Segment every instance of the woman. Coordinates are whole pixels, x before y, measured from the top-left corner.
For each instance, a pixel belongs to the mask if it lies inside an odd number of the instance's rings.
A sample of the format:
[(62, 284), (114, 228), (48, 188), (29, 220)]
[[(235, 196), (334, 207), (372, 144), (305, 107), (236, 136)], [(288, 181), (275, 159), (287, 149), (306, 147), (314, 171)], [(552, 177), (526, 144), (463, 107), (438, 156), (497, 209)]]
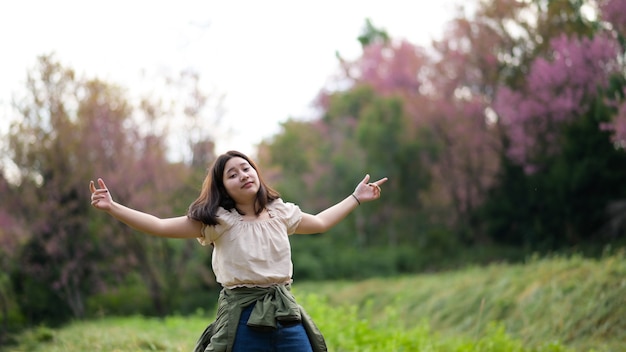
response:
[(265, 183), (255, 163), (245, 155), (236, 151), (230, 151), (218, 157), (205, 178), (200, 195), (190, 206), (187, 215), (161, 219), (114, 202), (104, 180), (98, 179), (98, 189), (92, 180), (90, 186), (92, 205), (137, 230), (154, 236), (174, 238), (197, 238), (202, 245), (213, 245), (212, 267), (218, 282), (223, 286), (218, 303), (217, 319), (204, 331), (194, 351), (327, 351), (323, 337), (308, 315), (296, 302), (290, 291), (292, 272), (291, 251), (288, 235), (322, 233), (333, 227), (363, 202), (379, 199), (381, 192), (380, 185), (386, 182), (387, 177), (369, 184), (369, 174), (356, 186), (354, 192), (338, 203), (315, 215), (302, 212), (296, 204), (283, 202), (279, 194)]

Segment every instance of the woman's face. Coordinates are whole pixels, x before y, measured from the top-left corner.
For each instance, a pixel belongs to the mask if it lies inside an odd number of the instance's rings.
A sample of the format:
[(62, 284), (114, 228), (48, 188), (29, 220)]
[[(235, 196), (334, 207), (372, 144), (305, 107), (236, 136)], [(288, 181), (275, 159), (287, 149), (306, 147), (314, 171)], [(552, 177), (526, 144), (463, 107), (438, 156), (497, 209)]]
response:
[(233, 157), (227, 161), (224, 171), (223, 182), (226, 190), (232, 199), (237, 203), (242, 203), (254, 200), (258, 191), (260, 186), (256, 170), (244, 159), (240, 157)]

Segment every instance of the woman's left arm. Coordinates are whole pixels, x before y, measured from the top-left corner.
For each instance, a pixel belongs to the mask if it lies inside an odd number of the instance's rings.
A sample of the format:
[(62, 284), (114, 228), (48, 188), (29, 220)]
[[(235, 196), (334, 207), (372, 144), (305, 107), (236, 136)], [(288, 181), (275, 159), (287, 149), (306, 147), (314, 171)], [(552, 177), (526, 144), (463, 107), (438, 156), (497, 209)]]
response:
[(380, 186), (388, 180), (386, 177), (374, 182), (368, 184), (371, 175), (367, 174), (362, 181), (358, 184), (353, 193), (338, 203), (330, 207), (315, 215), (303, 213), (301, 221), (295, 232), (298, 234), (312, 234), (325, 232), (337, 224), (349, 214), (353, 210), (362, 203), (378, 199), (381, 195), (381, 190)]

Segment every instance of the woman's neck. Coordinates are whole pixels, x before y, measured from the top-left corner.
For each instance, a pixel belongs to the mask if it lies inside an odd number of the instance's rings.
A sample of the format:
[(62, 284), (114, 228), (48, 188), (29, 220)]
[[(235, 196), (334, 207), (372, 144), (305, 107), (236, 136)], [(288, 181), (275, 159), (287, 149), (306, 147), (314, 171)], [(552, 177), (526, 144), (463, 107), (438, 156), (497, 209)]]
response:
[(242, 217), (243, 220), (250, 221), (266, 219), (270, 218), (268, 211), (264, 208), (259, 214), (256, 214), (252, 208), (248, 211), (242, 213), (240, 209), (238, 209), (239, 212)]
[(250, 201), (252, 202), (244, 203), (238, 203), (235, 205), (238, 212), (243, 215), (250, 216), (256, 216), (255, 201)]

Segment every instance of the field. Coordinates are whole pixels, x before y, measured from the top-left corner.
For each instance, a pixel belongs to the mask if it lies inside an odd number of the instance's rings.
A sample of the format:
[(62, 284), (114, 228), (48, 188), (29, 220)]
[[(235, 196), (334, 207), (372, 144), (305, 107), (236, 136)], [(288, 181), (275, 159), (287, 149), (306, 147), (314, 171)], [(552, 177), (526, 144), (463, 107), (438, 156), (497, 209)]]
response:
[[(474, 267), (452, 272), (351, 282), (296, 283), (294, 293), (325, 334), (330, 351), (521, 351), (621, 351), (626, 342), (626, 257), (620, 254), (608, 256), (600, 260), (592, 260), (574, 256), (569, 258), (533, 259), (522, 265), (494, 265), (487, 267)], [(215, 313), (200, 313), (193, 316), (171, 316), (163, 319), (140, 317), (106, 317), (96, 320), (75, 322), (56, 330), (45, 327), (35, 328), (17, 337), (18, 345), (6, 347), (3, 351), (191, 351), (196, 339)]]

